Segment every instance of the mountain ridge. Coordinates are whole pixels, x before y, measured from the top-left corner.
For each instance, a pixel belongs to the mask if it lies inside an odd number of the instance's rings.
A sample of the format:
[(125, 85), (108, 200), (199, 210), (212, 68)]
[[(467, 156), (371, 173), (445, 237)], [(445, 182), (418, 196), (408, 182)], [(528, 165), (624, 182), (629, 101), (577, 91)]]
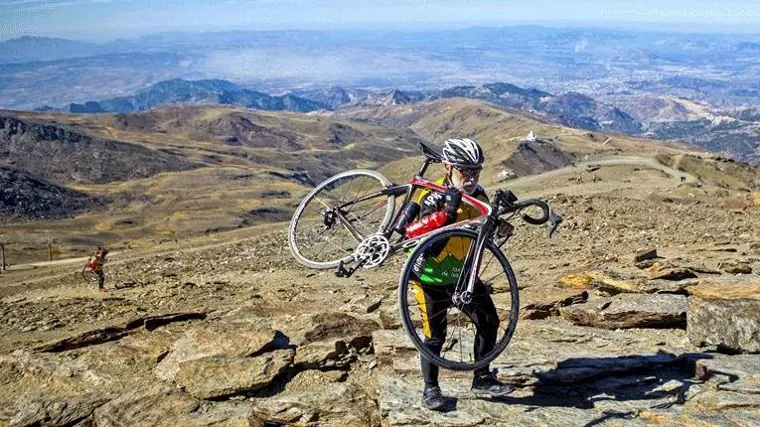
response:
[(643, 129), (643, 125), (630, 115), (614, 106), (599, 102), (588, 96), (575, 92), (554, 95), (534, 88), (527, 89), (508, 83), (498, 82), (475, 86), (457, 86), (445, 89), (408, 91), (393, 89), (374, 91), (359, 89), (347, 89), (337, 86), (324, 89), (294, 91), (275, 96), (244, 88), (225, 80), (196, 80), (172, 79), (157, 83), (130, 96), (70, 104), (61, 111), (80, 114), (93, 113), (145, 111), (164, 105), (189, 104), (213, 104), (230, 105), (272, 111), (285, 111), (308, 112), (326, 109), (334, 110), (356, 106), (383, 106), (458, 97), (483, 100), (540, 115), (559, 124), (591, 130), (613, 131), (630, 134), (639, 134)]

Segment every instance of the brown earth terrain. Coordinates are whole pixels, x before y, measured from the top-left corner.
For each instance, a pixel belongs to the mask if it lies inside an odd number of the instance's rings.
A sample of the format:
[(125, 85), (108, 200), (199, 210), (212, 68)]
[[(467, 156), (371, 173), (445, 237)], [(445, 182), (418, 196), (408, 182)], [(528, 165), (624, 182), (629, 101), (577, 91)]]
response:
[[(118, 245), (106, 267), (108, 293), (102, 294), (81, 278), (82, 258), (14, 265), (0, 280), (0, 425), (113, 426), (175, 426), (584, 425), (757, 425), (760, 421), (760, 203), (757, 169), (683, 146), (558, 127), (477, 101), (453, 100), (412, 107), (396, 106), (354, 111), (348, 118), (198, 108), (124, 117), (110, 115), (55, 118), (94, 136), (175, 150), (199, 168), (155, 174), (148, 178), (67, 185), (93, 196), (146, 195), (151, 199), (86, 212), (67, 219), (9, 223), (0, 233), (17, 237), (44, 232), (96, 240), (89, 226), (100, 226), (103, 238), (144, 239), (142, 245)], [(445, 413), (429, 412), (422, 404), (418, 354), (400, 327), (396, 288), (404, 256), (397, 255), (373, 270), (361, 270), (351, 278), (337, 278), (332, 270), (312, 270), (299, 265), (288, 252), (285, 220), (311, 183), (294, 180), (297, 163), (311, 178), (322, 164), (329, 173), (354, 167), (377, 169), (396, 182), (406, 181), (422, 160), (413, 150), (418, 139), (436, 142), (458, 133), (475, 137), (485, 145), (488, 159), (482, 181), (489, 193), (507, 187), (523, 198), (541, 197), (566, 219), (559, 233), (549, 240), (546, 229), (515, 220), (516, 233), (504, 249), (516, 273), (520, 289), (520, 320), (512, 343), (492, 365), (501, 380), (516, 386), (516, 392), (500, 400), (478, 399), (470, 391), (470, 373), (442, 371), (442, 391), (455, 399), (455, 409)], [(278, 216), (237, 226), (232, 219), (254, 209), (281, 209)], [(329, 137), (365, 139), (330, 149)], [(172, 114), (193, 116), (193, 126), (178, 125)], [(232, 178), (244, 174), (272, 177), (270, 181)], [(158, 223), (177, 231), (162, 239)], [(219, 164), (204, 160), (214, 145)], [(278, 197), (264, 197), (263, 191), (286, 191)], [(524, 140), (531, 129), (539, 136), (534, 142)], [(231, 224), (214, 232), (204, 233), (215, 224)]]

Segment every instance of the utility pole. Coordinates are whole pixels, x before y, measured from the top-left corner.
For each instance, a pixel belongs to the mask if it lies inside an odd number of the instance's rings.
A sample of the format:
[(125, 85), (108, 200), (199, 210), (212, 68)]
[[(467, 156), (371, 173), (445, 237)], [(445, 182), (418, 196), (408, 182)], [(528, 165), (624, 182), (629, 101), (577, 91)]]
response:
[(49, 238), (48, 237), (47, 244), (48, 242), (49, 256), (49, 261), (52, 261), (52, 246), (53, 240)]
[(4, 235), (0, 235), (0, 252), (2, 260), (2, 264), (0, 266), (0, 273), (4, 272), (2, 271), (7, 271), (6, 264), (5, 251), (5, 247), (8, 241), (8, 238)]

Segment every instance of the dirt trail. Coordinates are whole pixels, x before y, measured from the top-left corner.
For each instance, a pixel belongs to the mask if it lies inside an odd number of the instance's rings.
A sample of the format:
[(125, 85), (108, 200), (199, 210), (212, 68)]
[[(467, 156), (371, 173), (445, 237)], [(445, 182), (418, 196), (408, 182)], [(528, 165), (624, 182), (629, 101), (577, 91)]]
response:
[[(288, 222), (266, 224), (250, 227), (242, 231), (229, 231), (216, 234), (209, 238), (196, 237), (175, 245), (171, 243), (148, 249), (114, 252), (109, 255), (109, 261), (106, 265), (106, 272), (113, 267), (123, 265), (151, 256), (159, 256), (180, 251), (190, 253), (195, 253), (252, 240), (251, 234), (285, 228)], [(6, 274), (0, 276), (0, 296), (6, 296), (38, 284), (72, 276), (78, 276), (82, 266), (90, 258), (86, 257), (79, 257), (20, 265), (15, 267)], [(212, 243), (201, 243), (208, 240), (216, 240)], [(241, 238), (241, 234), (247, 236)]]
[(516, 179), (508, 182), (510, 186), (527, 186), (534, 183), (558, 176), (575, 173), (582, 172), (594, 167), (617, 166), (638, 166), (658, 170), (664, 172), (680, 182), (680, 176), (685, 176), (685, 183), (694, 183), (699, 182), (697, 178), (689, 173), (678, 171), (678, 170), (660, 163), (655, 159), (647, 157), (629, 156), (618, 156), (614, 157), (578, 163), (574, 165), (550, 171), (544, 173)]

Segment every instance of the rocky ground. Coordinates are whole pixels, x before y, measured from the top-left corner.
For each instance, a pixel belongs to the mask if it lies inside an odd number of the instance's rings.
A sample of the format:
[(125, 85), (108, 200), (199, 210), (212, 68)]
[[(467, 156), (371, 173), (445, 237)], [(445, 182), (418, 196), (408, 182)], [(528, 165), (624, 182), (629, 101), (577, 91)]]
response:
[(117, 254), (107, 271), (109, 293), (101, 294), (77, 277), (79, 263), (62, 264), (9, 275), (0, 280), (0, 424), (18, 426), (48, 425), (65, 426), (207, 426), (554, 425), (760, 425), (760, 260), (760, 209), (750, 201), (738, 206), (736, 194), (717, 194), (713, 188), (690, 186), (642, 166), (631, 170), (618, 165), (588, 173), (572, 173), (513, 183), (518, 195), (541, 194), (568, 220), (559, 235), (548, 241), (545, 230), (522, 223), (506, 250), (521, 286), (521, 320), (509, 348), (492, 366), (503, 381), (516, 385), (514, 394), (499, 400), (476, 399), (469, 391), (470, 373), (443, 372), (442, 389), (454, 399), (447, 413), (429, 412), (422, 407), (418, 356), (400, 327), (395, 292), (402, 256), (375, 270), (362, 271), (349, 279), (337, 279), (332, 271), (309, 270), (297, 264), (287, 250), (284, 226), (272, 226), (250, 237), (229, 233), (226, 241), (204, 246), (202, 240), (150, 252)]

